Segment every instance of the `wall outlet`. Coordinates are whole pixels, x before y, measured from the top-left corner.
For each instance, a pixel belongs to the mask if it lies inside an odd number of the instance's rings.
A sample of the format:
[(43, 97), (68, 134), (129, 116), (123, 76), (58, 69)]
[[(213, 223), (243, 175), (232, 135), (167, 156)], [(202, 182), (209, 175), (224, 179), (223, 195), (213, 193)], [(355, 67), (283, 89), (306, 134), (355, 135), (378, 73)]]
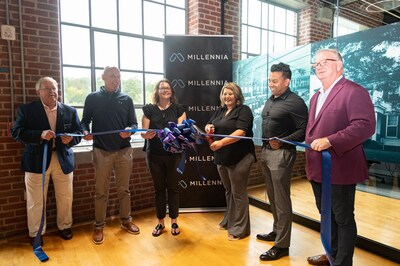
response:
[(5, 40), (14, 40), (16, 39), (15, 28), (14, 26), (6, 25), (1, 25), (1, 38)]

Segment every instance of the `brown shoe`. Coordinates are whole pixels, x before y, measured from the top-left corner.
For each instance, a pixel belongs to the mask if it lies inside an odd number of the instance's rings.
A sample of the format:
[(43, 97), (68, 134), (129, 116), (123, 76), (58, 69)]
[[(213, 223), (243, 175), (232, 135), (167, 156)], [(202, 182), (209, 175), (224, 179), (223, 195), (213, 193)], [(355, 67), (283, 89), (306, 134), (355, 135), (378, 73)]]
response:
[(129, 233), (132, 234), (139, 234), (140, 232), (139, 228), (134, 224), (131, 222), (127, 222), (129, 223), (123, 223), (121, 224), (121, 228), (125, 230)]
[(324, 254), (322, 254), (320, 255), (312, 256), (307, 258), (308, 263), (312, 265), (329, 265), (329, 261), (328, 257)]
[(100, 229), (94, 229), (93, 235), (92, 238), (93, 242), (98, 245), (103, 243), (104, 241), (103, 229), (102, 228)]

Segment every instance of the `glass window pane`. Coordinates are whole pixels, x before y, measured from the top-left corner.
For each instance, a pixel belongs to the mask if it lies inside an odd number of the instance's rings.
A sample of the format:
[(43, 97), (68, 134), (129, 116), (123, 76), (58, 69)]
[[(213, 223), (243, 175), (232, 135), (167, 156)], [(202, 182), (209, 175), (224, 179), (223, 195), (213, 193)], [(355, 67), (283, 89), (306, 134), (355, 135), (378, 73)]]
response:
[(143, 93), (143, 76), (141, 73), (123, 72), (122, 70), (121, 75), (121, 88), (123, 92), (130, 96), (135, 104), (138, 104), (143, 105), (144, 100)]
[(143, 57), (142, 44), (142, 40), (138, 38), (133, 38), (124, 36), (120, 36), (120, 55), (121, 69), (134, 70), (142, 70), (143, 68)]
[(147, 2), (144, 2), (144, 35), (158, 37), (162, 38), (165, 32), (164, 17), (164, 6), (159, 4)]
[(267, 29), (268, 27), (268, 17), (269, 19), (268, 7), (269, 5), (268, 4), (263, 2), (262, 5), (262, 23), (261, 27)]
[(397, 136), (397, 132), (396, 127), (387, 127), (387, 137), (395, 137)]
[(125, 32), (133, 33), (138, 34), (142, 34), (142, 0), (119, 0), (119, 30)]
[(107, 29), (116, 30), (117, 28), (117, 17), (116, 0), (92, 0), (91, 2), (92, 16), (92, 26), (95, 27)]
[(261, 54), (267, 54), (268, 52), (268, 31), (264, 30), (261, 31), (262, 35), (261, 50)]
[(286, 33), (292, 35), (296, 35), (297, 27), (297, 17), (296, 13), (289, 11), (287, 11), (286, 24)]
[(249, 41), (248, 46), (248, 53), (260, 54), (260, 30), (256, 28), (252, 27), (249, 27), (248, 30), (248, 37)]
[(118, 66), (118, 50), (117, 35), (105, 33), (95, 32), (94, 36), (95, 56), (95, 63), (96, 67), (100, 67), (104, 68), (106, 66), (112, 66), (110, 65)]
[(274, 50), (272, 51), (276, 52), (280, 51), (285, 50), (285, 45), (284, 45), (286, 41), (285, 40), (285, 36), (284, 34), (276, 33), (274, 35)]
[[(148, 103), (152, 103), (152, 97), (151, 97), (155, 87), (156, 83), (163, 78), (163, 75), (161, 74), (146, 74), (145, 77), (145, 87), (146, 101), (145, 99), (146, 104)], [(179, 99), (178, 100), (179, 102)]]
[(261, 24), (261, 2), (258, 0), (249, 0), (249, 8), (250, 12), (249, 13), (251, 14), (248, 19), (248, 23), (249, 25), (253, 25), (259, 27)]
[(152, 0), (150, 1), (156, 2), (163, 3), (164, 5), (165, 1), (166, 0)]
[(248, 26), (242, 25), (242, 35), (241, 48), (243, 52), (247, 52), (248, 50), (247, 43), (248, 39), (248, 35), (247, 32)]
[(274, 27), (275, 25), (275, 30), (279, 32), (285, 33), (286, 25), (286, 10), (282, 8), (278, 7), (275, 7), (275, 22)]
[(185, 34), (185, 23), (181, 23), (185, 21), (185, 11), (180, 9), (167, 7), (166, 11), (167, 13), (166, 18), (167, 16), (166, 29), (166, 34)]
[(95, 70), (96, 82), (96, 90), (99, 90), (100, 87), (104, 85), (104, 81), (102, 79), (103, 69), (97, 69)]
[(242, 0), (242, 23), (247, 24), (248, 24), (248, 15), (247, 0)]
[(63, 99), (65, 103), (74, 106), (83, 106), (86, 97), (91, 91), (91, 70), (89, 69), (79, 68), (63, 67), (63, 85), (64, 99)]
[[(88, 0), (60, 0), (60, 18), (62, 22), (68, 22), (72, 23), (85, 25), (89, 26), (89, 7)], [(79, 6), (79, 8), (75, 7)]]
[(178, 7), (185, 8), (185, 0), (166, 0), (166, 4), (171, 5)]
[(61, 26), (62, 50), (63, 64), (70, 64), (75, 65), (90, 66), (90, 39), (89, 30), (85, 28), (77, 27), (63, 25)]
[(274, 33), (269, 31), (268, 38), (268, 53), (272, 53), (274, 50)]
[(145, 46), (144, 44), (145, 54), (145, 61), (144, 68), (145, 66), (145, 71), (154, 72), (158, 72), (163, 73), (163, 42), (155, 41), (145, 40)]
[(294, 37), (288, 36), (286, 36), (286, 44), (285, 48), (288, 49), (293, 48), (297, 46), (296, 40), (298, 40)]
[(268, 20), (269, 20), (268, 22), (269, 30), (274, 30), (275, 28), (275, 21), (274, 17), (275, 13), (274, 10), (275, 12), (275, 6), (271, 5), (269, 6), (268, 15)]

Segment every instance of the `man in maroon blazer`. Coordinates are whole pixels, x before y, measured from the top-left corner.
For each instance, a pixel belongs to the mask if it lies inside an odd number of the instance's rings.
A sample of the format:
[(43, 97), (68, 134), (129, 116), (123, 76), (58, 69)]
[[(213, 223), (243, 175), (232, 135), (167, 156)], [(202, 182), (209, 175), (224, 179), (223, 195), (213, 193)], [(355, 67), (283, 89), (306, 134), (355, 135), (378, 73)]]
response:
[[(314, 94), (310, 101), (309, 119), (306, 131), (306, 143), (311, 145), (312, 149), (306, 149), (306, 164), (307, 176), (311, 183), (314, 193), (318, 210), (321, 211), (322, 178), (321, 173), (322, 151), (328, 149), (332, 157), (332, 184), (331, 188), (332, 194), (332, 255), (335, 265), (352, 265), (352, 260), (357, 233), (356, 223), (354, 217), (354, 205), (356, 184), (368, 178), (367, 164), (362, 143), (374, 134), (376, 125), (374, 109), (371, 99), (367, 90), (361, 86), (343, 77), (343, 62), (342, 57), (337, 50), (329, 49), (323, 49), (316, 52), (316, 62), (313, 67), (318, 78), (322, 84), (322, 88)], [(320, 262), (328, 263), (325, 256), (308, 257), (309, 264), (324, 265)]]

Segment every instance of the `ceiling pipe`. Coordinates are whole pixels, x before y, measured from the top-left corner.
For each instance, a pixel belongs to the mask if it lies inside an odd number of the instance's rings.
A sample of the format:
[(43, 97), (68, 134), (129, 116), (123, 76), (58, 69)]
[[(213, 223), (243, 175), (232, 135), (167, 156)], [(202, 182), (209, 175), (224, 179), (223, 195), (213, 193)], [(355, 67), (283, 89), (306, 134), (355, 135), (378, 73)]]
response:
[(25, 105), (26, 101), (26, 93), (25, 74), (25, 70), (24, 51), (23, 27), (22, 8), (22, 0), (19, 0), (18, 4), (19, 8), (19, 12), (20, 32), (20, 48), (21, 64), (21, 68), (22, 84), (23, 102)]
[[(355, 11), (355, 10), (343, 7), (340, 7), (341, 10), (345, 10), (358, 15), (360, 16), (376, 22), (381, 23), (386, 25), (387, 23), (381, 20), (376, 19), (372, 17), (366, 15), (362, 13)], [(331, 5), (335, 6), (336, 5), (331, 3), (331, 2), (323, 0), (319, 0), (320, 2)]]
[(225, 15), (225, 3), (229, 0), (221, 0), (220, 4), (221, 6), (221, 35), (224, 35), (225, 33), (225, 25), (224, 21)]
[[(14, 105), (14, 81), (13, 76), (14, 78), (13, 69), (12, 58), (11, 41), (9, 40), (7, 40), (8, 51), (9, 61), (10, 88), (11, 104), (11, 121), (13, 121), (15, 117)], [(6, 0), (6, 24), (8, 25), (10, 24), (9, 7), (9, 0)]]

